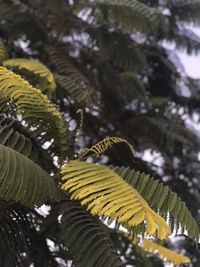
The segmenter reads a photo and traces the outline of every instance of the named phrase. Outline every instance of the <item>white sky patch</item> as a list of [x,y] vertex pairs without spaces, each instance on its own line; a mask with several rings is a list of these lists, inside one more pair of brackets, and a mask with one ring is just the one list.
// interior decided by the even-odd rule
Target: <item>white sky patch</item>
[[52,240],[48,239],[47,240],[47,244],[51,249],[51,250],[55,249],[55,244]]
[[164,160],[161,155],[161,154],[155,151],[150,150],[152,149],[148,149],[144,151],[142,158],[145,161],[150,162],[158,166],[162,166],[163,162],[164,164]]
[[[180,73],[181,73],[183,76],[185,71],[189,77],[196,79],[200,79],[200,54],[198,55],[195,54],[189,55],[185,52],[176,50],[176,47],[175,42],[171,42],[163,41],[161,43],[164,48],[168,50],[168,55],[170,59],[175,65]],[[186,28],[192,31],[200,38],[200,28],[195,27],[190,25],[187,25]],[[182,67],[181,65],[182,63]]]
[[182,81],[179,81],[177,88],[177,93],[182,96],[184,97],[188,97],[187,98],[191,97],[191,93],[189,89],[185,84],[184,81],[180,80]]
[[185,69],[182,62],[180,58],[177,54],[177,51],[176,51],[172,49],[168,50],[168,57],[172,63],[176,66],[178,72],[182,75],[186,74],[185,73]]
[[194,114],[192,119],[190,118],[189,117],[186,121],[186,125],[196,136],[200,138],[200,124],[197,120],[197,117],[199,120],[199,116],[196,112],[195,117]]
[[44,204],[45,205],[43,205],[39,208],[35,208],[35,209],[38,213],[44,217],[46,217],[49,213],[51,209],[51,207]]
[[[179,57],[184,66],[185,70],[187,73],[189,77],[196,79],[200,78],[200,54],[198,55],[186,55],[188,54],[183,52],[177,51],[177,54]],[[187,26],[187,28],[193,31],[196,35],[200,37],[200,28],[199,28],[192,26]]]
[[189,77],[196,79],[200,78],[200,55],[188,55],[185,53],[181,52],[177,52],[178,56],[179,56],[181,61],[182,61],[184,67]]
[[193,31],[196,35],[200,37],[200,28],[198,27],[196,27],[192,25],[188,25],[187,28]]

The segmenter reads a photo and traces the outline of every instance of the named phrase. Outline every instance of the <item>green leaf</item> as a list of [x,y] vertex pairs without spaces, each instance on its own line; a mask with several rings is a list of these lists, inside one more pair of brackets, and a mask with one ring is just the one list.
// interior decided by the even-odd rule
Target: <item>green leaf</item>
[[94,91],[94,88],[92,84],[86,76],[77,68],[75,64],[73,64],[72,59],[71,59],[57,50],[50,47],[49,52],[49,53],[51,61],[56,68],[57,72],[55,75],[56,81],[59,86],[64,90],[63,92],[65,93],[73,99],[76,103],[80,103],[86,101],[90,102],[91,100],[91,96]]
[[25,58],[19,58],[15,59],[4,60],[3,65],[7,68],[17,70],[17,71],[20,75],[24,75],[27,79],[30,76],[30,80],[32,80],[31,78],[34,77],[35,82],[38,88],[42,91],[47,91],[47,90],[51,91],[55,91],[56,86],[54,77],[50,70],[44,65],[41,62],[27,59]]
[[6,200],[13,200],[22,204],[29,207],[39,206],[43,204],[48,200],[56,201],[57,197],[57,189],[52,177],[49,176],[44,170],[31,160],[21,154],[10,148],[0,144],[0,198]]
[[[177,194],[171,191],[168,186],[164,186],[161,182],[159,182],[148,175],[144,175],[144,173],[137,172],[128,168],[120,167],[116,167],[110,166],[110,168],[119,175],[127,182],[137,190],[153,209],[161,214],[167,214],[172,217],[176,220],[178,225],[179,225],[188,232],[188,236],[198,242],[200,234],[198,225],[192,216],[190,212],[183,201],[177,195]],[[145,182],[145,192],[140,184]],[[173,224],[171,228],[173,232]]]
[[51,147],[52,151],[56,154],[58,153],[61,159],[65,159],[71,152],[71,135],[68,129],[68,126],[62,115],[56,108],[49,100],[46,96],[42,94],[40,90],[34,88],[26,81],[19,76],[15,74],[11,71],[3,67],[0,67],[0,110],[5,113],[14,115],[16,119],[18,115],[22,116],[31,131],[33,136],[39,138],[40,142],[43,144],[47,142],[52,142]]
[[[79,6],[81,7],[84,6],[89,8],[93,7],[95,12],[95,9],[99,8],[102,13],[99,16],[99,20],[104,20],[111,25],[120,28],[126,32],[132,32],[139,31],[146,32],[150,30],[155,23],[157,18],[156,13],[147,6],[139,1],[135,0],[97,0],[97,1],[84,4]],[[96,15],[98,16],[98,12]]]
[[159,239],[165,239],[170,234],[170,230],[166,222],[156,213],[152,210],[148,204],[134,188],[130,186],[124,181],[120,175],[106,167],[105,166],[73,160],[61,167],[62,182],[63,181],[62,189],[68,191],[71,195],[71,199],[80,200],[82,205],[87,205],[87,207],[93,215],[104,216],[123,224],[126,228],[130,230],[145,222],[145,232],[149,235],[156,234]]
[[106,228],[99,219],[90,215],[78,202],[72,201],[66,201],[59,205],[59,210],[62,214],[60,227],[61,229],[60,238],[64,243],[67,249],[71,252],[74,257],[75,266],[83,266],[92,267],[96,266],[101,267],[110,267],[114,266],[117,267],[124,266],[119,256],[115,250],[109,236],[106,232]]

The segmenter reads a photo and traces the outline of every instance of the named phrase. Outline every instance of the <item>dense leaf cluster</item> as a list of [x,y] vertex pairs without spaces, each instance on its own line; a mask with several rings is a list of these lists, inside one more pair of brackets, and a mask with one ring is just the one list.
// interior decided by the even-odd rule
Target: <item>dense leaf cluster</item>
[[[118,231],[120,226],[119,213],[127,221],[127,216],[133,216],[132,209],[128,210],[122,214],[128,203],[136,209],[136,204],[127,202],[128,197],[120,195],[119,187],[128,192],[135,190],[148,202],[150,213],[168,220],[170,229],[178,231],[180,225],[194,241],[198,241],[199,235],[198,225],[199,220],[200,184],[199,180],[200,168],[199,156],[200,142],[198,135],[191,126],[194,122],[199,123],[200,82],[187,76],[171,47],[189,53],[198,53],[200,49],[200,38],[188,27],[188,23],[200,24],[200,2],[196,0],[166,0],[160,1],[140,0],[71,0],[0,0],[0,164],[1,168],[0,179],[0,234],[3,245],[0,251],[0,266],[22,266],[72,266],[110,267],[115,266],[164,266],[156,259],[147,257],[141,249]],[[199,266],[200,256],[198,251],[189,239],[183,235],[177,242],[166,241],[165,245],[169,247],[178,246],[186,249],[193,262],[193,266]],[[134,211],[137,216],[133,230],[124,224],[136,239],[146,233],[145,227],[154,225],[149,216],[143,224],[138,223],[146,215],[141,208]],[[91,153],[90,161],[125,167],[99,167],[99,175],[93,164],[89,165],[82,162],[75,167],[66,163],[59,173],[59,168],[63,163],[79,156]],[[94,212],[100,216],[92,216],[80,203],[70,199],[72,194],[75,199],[84,201],[87,196],[99,212],[98,205],[105,210],[109,207],[110,217],[103,213]],[[51,208],[48,216],[42,216],[33,208],[45,203]],[[135,158],[119,140],[127,140],[134,146]],[[61,183],[60,175],[67,179],[66,193],[60,190]],[[79,116],[76,112],[81,108],[83,111],[82,126],[79,130]],[[91,146],[108,136],[118,136],[120,139],[107,139],[96,146]],[[151,152],[151,160],[144,160],[147,152]],[[114,143],[117,143],[113,150],[104,151]],[[161,224],[149,232],[156,233]],[[120,203],[118,193],[125,202]],[[95,181],[91,180],[95,172]],[[118,177],[116,186],[114,177]],[[160,160],[153,158],[156,154]],[[9,251],[10,257],[5,256]],[[154,179],[144,173],[150,174]]]

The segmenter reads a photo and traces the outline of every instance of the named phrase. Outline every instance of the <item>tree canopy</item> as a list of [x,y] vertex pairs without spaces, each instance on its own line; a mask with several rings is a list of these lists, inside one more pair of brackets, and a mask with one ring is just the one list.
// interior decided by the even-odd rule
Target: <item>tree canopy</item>
[[[196,0],[122,0],[33,0],[0,0],[0,189],[0,233],[2,245],[0,251],[0,266],[80,266],[84,267],[153,266],[164,266],[163,262],[168,261],[176,265],[192,263],[194,267],[199,266],[200,260],[199,246],[200,162],[200,137],[197,129],[200,118],[199,102],[200,98],[200,80],[188,76],[176,54],[176,50],[198,55],[200,48],[200,38],[187,25],[200,25],[200,1]],[[44,216],[38,208],[45,203],[50,211]],[[154,238],[154,242],[147,241],[146,237]],[[185,256],[170,251],[184,252]],[[167,239],[171,233],[177,237]],[[154,251],[159,251],[157,258]]]

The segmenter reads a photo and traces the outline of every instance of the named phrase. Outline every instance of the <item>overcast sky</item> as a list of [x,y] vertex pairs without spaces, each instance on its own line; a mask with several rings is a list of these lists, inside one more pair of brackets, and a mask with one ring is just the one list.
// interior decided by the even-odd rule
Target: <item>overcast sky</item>
[[[183,64],[186,71],[191,78],[199,78],[200,80],[200,55],[193,55],[189,56],[185,53],[179,52],[177,53],[181,60]],[[200,37],[200,28],[188,27],[191,29]]]

